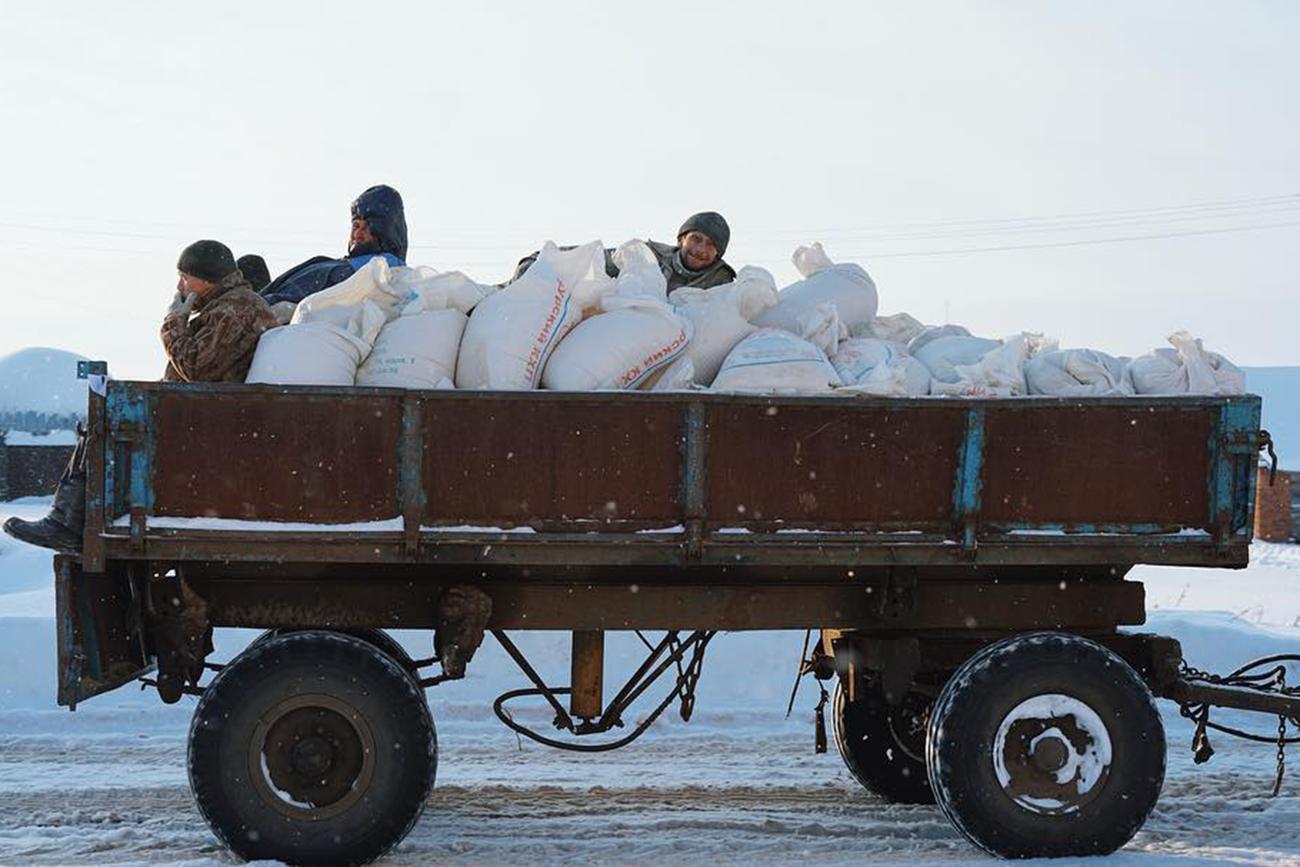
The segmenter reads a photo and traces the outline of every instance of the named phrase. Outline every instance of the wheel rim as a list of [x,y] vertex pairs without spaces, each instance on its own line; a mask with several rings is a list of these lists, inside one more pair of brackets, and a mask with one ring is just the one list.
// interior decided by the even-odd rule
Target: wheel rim
[[332,696],[311,694],[292,697],[278,704],[261,717],[250,742],[249,774],[259,794],[268,805],[287,817],[314,821],[326,819],[344,812],[365,794],[373,777],[375,753],[374,738],[366,719],[352,706]]
[[925,761],[925,746],[930,700],[917,693],[907,693],[901,705],[890,709],[887,715],[887,722],[890,734],[895,744],[903,754],[915,762],[924,765]]
[[1104,788],[1112,760],[1112,742],[1104,722],[1090,706],[1076,698],[1061,694],[1043,694],[1022,701],[1003,717],[993,743],[993,763],[997,779],[1005,794],[1020,807],[1037,814],[1056,815],[1075,812],[1099,795]]

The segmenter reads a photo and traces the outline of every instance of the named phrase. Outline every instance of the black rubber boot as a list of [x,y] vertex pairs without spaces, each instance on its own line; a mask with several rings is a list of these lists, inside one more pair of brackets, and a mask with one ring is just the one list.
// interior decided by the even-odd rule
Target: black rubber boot
[[36,521],[28,521],[14,517],[9,518],[3,525],[4,532],[13,537],[29,544],[54,550],[63,553],[79,553],[82,549],[82,533],[79,529],[75,531],[47,516]]
[[5,533],[24,542],[64,553],[79,553],[82,549],[86,496],[86,475],[84,465],[85,441],[84,435],[80,430],[77,446],[55,489],[53,506],[46,516],[36,521],[27,521],[12,516],[2,526]]

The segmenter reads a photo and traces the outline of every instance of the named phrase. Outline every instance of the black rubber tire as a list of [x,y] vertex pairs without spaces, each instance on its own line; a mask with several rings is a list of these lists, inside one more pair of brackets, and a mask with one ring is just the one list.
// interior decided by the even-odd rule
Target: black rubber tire
[[[1036,633],[1003,640],[984,648],[961,667],[943,689],[932,712],[927,739],[927,762],[931,787],[944,814],[966,838],[992,855],[1009,858],[1086,856],[1111,853],[1127,843],[1143,825],[1157,801],[1164,779],[1166,750],[1164,729],[1149,689],[1126,662],[1094,641],[1063,633]],[[1004,767],[1011,766],[1024,779],[1062,783],[1055,770],[1032,767],[1037,758],[1016,750],[1016,744],[1033,747],[1043,736],[1001,734],[1003,747],[995,750],[1000,728],[1013,733],[1021,723],[1030,727],[1020,732],[1082,731],[1083,750],[1062,747],[1057,758],[1076,761],[1076,770],[1061,792],[1073,785],[1075,801],[1040,800],[1035,804]],[[1094,782],[1085,783],[1077,760],[1102,739],[1086,733],[1098,721],[1104,726],[1110,761],[1095,757]],[[1023,702],[1047,695],[1063,696],[1068,710],[1061,710],[1062,699],[1036,699],[1055,704],[1022,717]],[[995,768],[996,752],[1002,752],[1004,769]],[[1066,735],[1056,743],[1077,743]],[[1096,721],[1088,723],[1086,713],[1095,714]],[[1101,747],[1094,757],[1107,755]]]
[[[844,683],[837,679],[832,704],[834,738],[845,765],[857,781],[870,791],[891,803],[912,804],[933,804],[935,799],[929,783],[924,757],[924,700],[911,693],[902,705],[890,707],[879,689],[865,686],[850,704]],[[919,732],[912,728],[921,725]]]
[[[301,631],[257,641],[218,673],[199,701],[190,729],[188,764],[191,787],[199,809],[218,838],[238,856],[248,860],[271,859],[298,865],[361,865],[378,858],[403,839],[422,812],[437,773],[437,734],[422,690],[390,656],[364,640],[334,632]],[[276,779],[269,763],[281,768],[300,760],[296,751],[303,740],[332,743],[329,767],[349,768],[329,784],[342,793],[323,805],[300,799],[282,775],[293,774],[292,785],[316,786],[318,774],[295,766]],[[282,740],[276,733],[280,724],[290,727]],[[313,728],[323,718],[335,728]]]
[[[378,629],[359,628],[354,629],[320,630],[334,632],[364,641],[383,651],[396,661],[402,668],[413,676],[417,673],[414,662],[404,647],[384,630]],[[297,630],[289,628],[268,629],[257,637],[251,644],[262,643],[273,638],[305,630]]]

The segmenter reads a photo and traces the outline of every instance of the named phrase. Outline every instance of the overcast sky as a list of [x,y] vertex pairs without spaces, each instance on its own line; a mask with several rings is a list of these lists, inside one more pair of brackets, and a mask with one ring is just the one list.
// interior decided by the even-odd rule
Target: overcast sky
[[164,367],[156,330],[174,289],[176,255],[188,241],[208,236],[265,256],[275,274],[311,255],[343,253],[350,200],[370,183],[391,183],[406,197],[412,261],[496,282],[541,241],[668,239],[693,210],[719,209],[733,226],[729,262],[765,265],[784,283],[796,278],[788,257],[797,244],[821,239],[833,258],[861,262],[878,282],[882,312],[907,311],[928,322],[952,321],[993,337],[1028,329],[1056,335],[1064,344],[1138,355],[1184,327],[1243,365],[1300,363],[1300,2],[1113,2],[791,3],[760,10],[752,3],[350,3],[4,3],[0,4],[0,241],[0,355],[30,345],[62,347],[107,360],[118,377],[157,378]]

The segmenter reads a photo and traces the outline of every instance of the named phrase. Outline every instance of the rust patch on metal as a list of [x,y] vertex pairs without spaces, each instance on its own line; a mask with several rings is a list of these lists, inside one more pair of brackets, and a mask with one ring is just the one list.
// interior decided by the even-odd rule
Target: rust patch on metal
[[985,422],[985,446],[981,522],[998,525],[1034,524],[1043,525],[1159,525],[1179,527],[1204,527],[1208,517],[1207,461],[1213,424],[1212,411],[1206,408],[1174,409],[1137,405],[1130,407],[1085,404],[1027,411],[1004,407],[989,408]]
[[164,516],[208,516],[241,519],[339,523],[388,519],[399,514],[398,473],[401,408],[399,399],[358,395],[343,399],[287,394],[199,392],[175,390],[155,393],[154,515]]
[[492,401],[448,398],[428,402],[424,408],[425,449],[423,471],[426,499],[424,524],[497,526],[593,523],[593,528],[631,522],[675,523],[680,519],[679,490],[682,468],[681,442],[685,405],[645,402],[613,407],[610,400],[562,400]]
[[149,671],[151,667],[145,656],[139,612],[133,602],[126,569],[120,568],[112,573],[85,573],[75,557],[57,554],[54,561],[55,571],[58,677],[57,700],[60,706],[74,707],[81,701],[116,688]]
[[943,531],[951,519],[953,482],[963,429],[963,408],[903,406],[896,409],[838,403],[819,406],[726,403],[709,407],[709,481],[708,512],[711,524],[722,526],[816,527],[825,529],[869,527]]
[[[883,584],[851,581],[795,583],[773,582],[728,585],[709,583],[620,583],[585,580],[487,579],[480,585],[494,600],[489,628],[554,630],[867,628],[959,630],[1112,629],[1118,624],[1140,624],[1144,617],[1144,592],[1141,583],[1108,580],[1070,583],[1064,591],[1055,583],[1040,581],[921,581],[917,586],[915,608],[891,619],[882,614]],[[437,599],[446,587],[467,575],[450,575],[419,581],[368,577],[306,580],[223,580],[216,576],[192,582],[207,602],[215,625],[248,627],[437,628]]]

